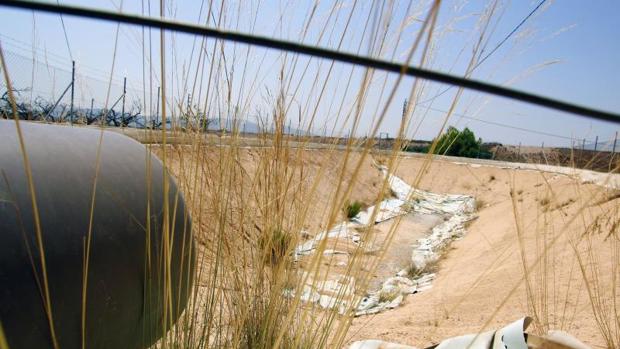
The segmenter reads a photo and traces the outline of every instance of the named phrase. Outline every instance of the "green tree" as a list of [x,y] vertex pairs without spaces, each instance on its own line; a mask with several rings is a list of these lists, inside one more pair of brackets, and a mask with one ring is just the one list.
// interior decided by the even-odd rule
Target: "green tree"
[[476,158],[477,157],[487,157],[487,151],[481,149],[482,141],[479,137],[477,140],[475,134],[470,129],[465,128],[461,131],[451,126],[440,137],[434,152],[436,154],[464,157]]

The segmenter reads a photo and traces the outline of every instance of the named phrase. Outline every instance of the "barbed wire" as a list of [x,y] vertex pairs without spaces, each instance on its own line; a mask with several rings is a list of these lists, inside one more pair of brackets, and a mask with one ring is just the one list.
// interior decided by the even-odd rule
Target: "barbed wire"
[[[5,50],[5,57],[12,76],[13,85],[17,92],[30,92],[35,98],[41,98],[55,101],[71,79],[70,60],[57,61],[52,64],[37,57],[31,57],[9,50]],[[77,62],[76,81],[76,95],[75,99],[78,109],[88,109],[92,105],[96,110],[104,107],[103,102],[109,81],[109,78],[91,75],[91,72],[82,72],[83,65]],[[527,133],[541,135],[571,141],[584,141],[589,145],[595,144],[594,140],[574,137],[512,125],[495,121],[481,119],[471,115],[455,112],[454,115],[461,118],[499,127],[516,130]],[[144,94],[143,90],[131,87],[132,84],[128,83],[127,94],[128,107],[141,102]],[[123,79],[115,76],[112,80],[112,91],[116,91],[116,94],[120,94],[122,90]],[[447,113],[448,110],[427,106],[421,108],[441,113]],[[0,38],[8,38],[28,47],[27,43],[0,34]],[[612,142],[612,139],[599,142],[601,143]],[[0,87],[6,88],[2,79]],[[61,100],[67,102],[68,95]],[[30,80],[33,75],[36,81]],[[6,91],[0,90],[0,95]]]
[[[38,48],[32,47],[32,44],[15,38],[2,33],[0,33],[0,38],[3,44],[12,48],[8,51],[12,51],[17,54],[31,58],[33,56],[40,61],[51,62],[52,65],[61,66],[71,66],[71,58],[67,57],[48,49]],[[82,72],[87,71],[88,76],[104,81],[109,81],[109,71],[97,67],[86,65],[82,62],[76,61],[79,66],[79,71]],[[112,80],[117,84],[122,84],[122,79],[115,75]]]
[[[32,91],[39,98],[53,99],[59,96],[59,92],[67,86],[61,84],[70,80],[71,72],[69,68],[70,62],[66,59],[61,63],[59,61],[52,64],[43,61],[35,56],[34,61],[39,67],[35,69],[35,79],[40,80],[42,75],[41,70],[50,75],[55,75],[57,82],[53,88],[35,88],[35,85],[40,86],[50,85],[38,80],[36,84],[28,80],[32,72],[33,58],[5,49],[7,64],[11,69],[14,87],[18,91]],[[93,108],[103,108],[103,100],[109,79],[81,72],[83,65],[79,64],[76,73],[76,100],[79,108],[89,107],[94,98]],[[454,115],[464,119],[518,131],[572,141],[585,141],[587,145],[592,145],[596,142],[591,139],[571,137],[570,136],[527,128],[489,120],[481,119],[471,115],[455,112]],[[127,94],[128,100],[132,103],[140,102],[144,91],[133,87],[128,83]],[[122,78],[114,77],[112,91],[122,92]],[[434,107],[425,106],[422,108],[446,114],[447,110]],[[613,142],[613,139],[599,141],[601,143]],[[26,46],[29,44],[10,38]],[[60,67],[60,63],[65,64],[66,68]],[[11,38],[0,34],[0,37]],[[2,80],[0,86],[5,87]]]
[[[72,82],[71,62],[66,62],[64,68],[40,60],[36,57],[27,57],[15,52],[3,50],[7,68],[11,74],[12,89],[19,107],[20,118],[50,121],[72,121],[76,120],[89,123],[98,122],[104,117],[108,124],[129,126],[129,121],[138,122],[143,126],[153,118],[149,116],[144,116],[140,101],[144,91],[128,87],[125,94],[125,109],[121,103],[108,108],[104,105],[105,97],[110,80],[106,81],[83,74],[77,69],[73,82],[74,92],[73,100],[69,92]],[[8,88],[3,78],[0,83],[0,117],[6,117],[7,97]],[[114,81],[111,88],[114,100],[120,101],[123,94],[123,84]]]
[[[11,73],[12,82],[16,90],[33,89],[37,85],[36,89],[42,97],[48,97],[52,98],[57,95],[58,90],[71,82],[71,62],[66,62],[66,67],[60,67],[59,64],[52,64],[43,61],[36,57],[30,57],[8,50],[4,50],[8,67]],[[79,61],[77,65],[75,83],[76,91],[76,100],[82,99],[89,102],[93,98],[99,102],[103,101],[109,80],[102,77],[95,77],[88,73],[81,72]],[[112,81],[112,90],[122,94],[123,77],[115,77]],[[141,95],[144,91],[132,87],[128,83],[127,92],[127,96],[132,98]],[[6,87],[3,80],[0,84],[0,86]],[[32,81],[33,72],[35,80],[36,84]]]
[[98,9],[40,2],[36,1],[12,0],[0,0],[0,5],[11,7],[103,20],[180,32],[280,50],[332,60],[405,75],[461,87],[467,89],[499,96],[597,120],[620,123],[620,114],[579,105],[565,101],[472,79],[456,76],[438,71],[405,65],[398,63],[295,42],[219,29],[165,19],[148,17],[132,14],[127,14]]

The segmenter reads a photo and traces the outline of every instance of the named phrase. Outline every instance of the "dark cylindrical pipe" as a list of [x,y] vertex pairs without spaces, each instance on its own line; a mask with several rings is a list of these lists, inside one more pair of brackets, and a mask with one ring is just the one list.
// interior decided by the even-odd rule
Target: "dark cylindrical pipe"
[[[164,169],[161,162],[139,143],[115,132],[20,122],[31,171],[40,222],[41,247],[38,243],[32,197],[14,121],[0,120],[0,320],[10,348],[52,348],[52,333],[46,314],[43,265],[45,261],[54,332],[59,348],[82,348],[83,339],[86,348],[144,348],[155,342],[177,319],[186,306],[193,280],[194,252],[190,218],[181,195],[173,179]],[[96,183],[88,264],[86,298],[83,293],[85,260],[95,179]],[[97,174],[97,151],[102,136],[99,169]],[[168,194],[164,194],[164,177],[169,181]],[[83,300],[86,304],[84,327],[82,322]],[[165,199],[169,205],[167,220],[164,211]],[[45,252],[43,260],[39,247]]]

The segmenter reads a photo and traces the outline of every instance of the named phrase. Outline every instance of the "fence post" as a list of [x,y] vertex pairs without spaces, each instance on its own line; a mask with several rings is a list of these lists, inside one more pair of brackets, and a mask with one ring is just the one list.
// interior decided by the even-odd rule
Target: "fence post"
[[74,92],[75,72],[75,61],[72,61],[72,69],[71,88],[71,99],[69,117],[70,115],[70,124],[73,125],[73,120],[74,100]]
[[612,154],[615,153],[616,149],[616,146],[618,133],[616,130],[613,144]]
[[[94,102],[94,98],[91,98],[91,104],[90,108],[89,117],[92,117]],[[87,122],[88,124],[88,121]]]
[[598,134],[595,139],[594,151],[597,151],[598,137],[599,139]]
[[125,117],[124,119],[125,109],[125,105],[126,87],[126,82],[127,80],[125,76],[124,78],[123,89],[122,102],[121,121],[121,128],[124,127],[124,123]]
[[160,91],[161,87],[159,86],[158,85],[157,94],[156,115],[155,114],[156,119],[155,121],[156,123],[158,122],[159,108],[159,103]]

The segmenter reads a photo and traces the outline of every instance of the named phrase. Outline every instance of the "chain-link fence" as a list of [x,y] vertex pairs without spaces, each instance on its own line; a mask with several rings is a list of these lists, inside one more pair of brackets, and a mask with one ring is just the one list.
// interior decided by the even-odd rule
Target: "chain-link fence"
[[[57,62],[50,62],[40,57],[28,57],[12,51],[4,51],[12,91],[15,98],[18,116],[22,119],[55,122],[67,122],[89,124],[99,124],[103,121],[106,125],[115,126],[144,127],[158,127],[157,115],[145,115],[144,91],[132,87],[132,83],[123,78],[115,77],[107,80],[81,72],[79,62],[68,62],[65,67]],[[3,78],[0,87],[0,118],[13,118],[13,109],[10,103],[7,83]]]

